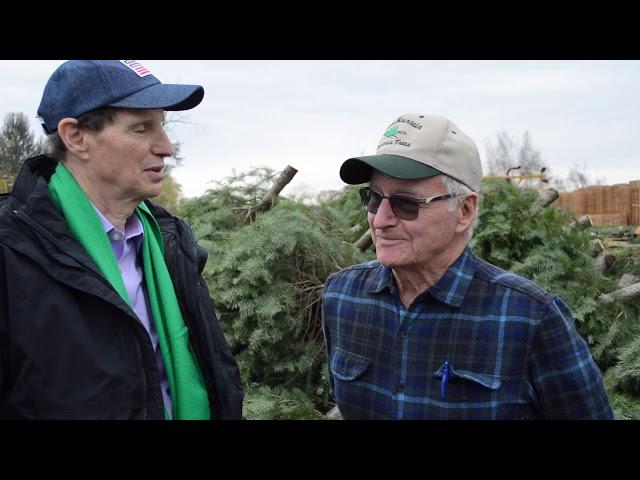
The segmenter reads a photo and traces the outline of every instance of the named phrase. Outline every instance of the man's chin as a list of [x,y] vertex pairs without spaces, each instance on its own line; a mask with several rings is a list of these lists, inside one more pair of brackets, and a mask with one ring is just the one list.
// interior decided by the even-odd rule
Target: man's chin
[[396,255],[391,255],[377,252],[377,259],[379,263],[390,268],[395,268],[403,266],[407,264],[406,260],[404,260]]
[[149,189],[146,193],[144,197],[146,199],[154,199],[158,197],[162,192],[162,191],[161,187],[160,189]]

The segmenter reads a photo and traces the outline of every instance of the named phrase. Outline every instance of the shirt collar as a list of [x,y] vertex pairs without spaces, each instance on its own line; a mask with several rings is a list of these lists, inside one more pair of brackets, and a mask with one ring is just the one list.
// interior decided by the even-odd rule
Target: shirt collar
[[[477,258],[467,246],[458,258],[449,268],[438,282],[422,294],[427,293],[438,300],[444,303],[455,307],[459,307],[464,299],[468,290],[474,275],[477,264]],[[395,293],[397,289],[391,268],[379,264],[373,273],[367,280],[365,286],[365,290],[369,293],[378,293],[385,289],[389,289],[390,293]]]
[[459,307],[464,299],[473,279],[477,264],[477,258],[467,246],[455,262],[449,268],[438,282],[429,289],[427,291],[430,295],[444,303],[455,307]]
[[107,233],[114,229],[124,235],[125,240],[135,237],[144,233],[142,224],[140,220],[135,213],[130,216],[126,221],[125,226],[125,232],[120,232],[101,212],[93,203],[91,203],[95,210],[102,224],[104,231]]
[[391,268],[374,261],[378,264],[374,271],[367,279],[364,288],[367,293],[378,293],[387,288],[393,293],[396,291],[395,283]]

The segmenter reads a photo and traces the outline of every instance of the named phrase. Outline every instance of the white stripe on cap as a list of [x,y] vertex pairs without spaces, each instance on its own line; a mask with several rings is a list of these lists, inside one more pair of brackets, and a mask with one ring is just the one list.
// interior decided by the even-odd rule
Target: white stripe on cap
[[140,77],[144,77],[152,73],[137,60],[120,60],[120,62],[129,68],[133,71]]

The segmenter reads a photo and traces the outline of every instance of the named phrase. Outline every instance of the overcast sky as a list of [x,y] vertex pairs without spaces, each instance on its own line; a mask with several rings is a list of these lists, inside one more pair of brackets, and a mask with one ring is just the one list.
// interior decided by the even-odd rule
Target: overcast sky
[[[529,130],[533,143],[554,175],[565,176],[572,165],[585,166],[591,178],[603,178],[610,184],[640,179],[640,61],[267,61],[184,61],[140,60],[163,83],[201,84],[206,91],[201,105],[179,115],[187,124],[173,124],[169,136],[182,142],[183,165],[173,171],[186,197],[202,195],[214,180],[261,165],[280,170],[291,164],[300,171],[287,189],[290,193],[343,188],[338,172],[342,162],[352,156],[373,153],[387,125],[403,112],[447,116],[475,141],[485,163],[487,142],[495,142],[497,132],[505,131],[517,138]],[[33,132],[41,133],[35,114],[47,79],[63,60],[0,61],[0,117],[9,112],[24,112],[32,120]]]

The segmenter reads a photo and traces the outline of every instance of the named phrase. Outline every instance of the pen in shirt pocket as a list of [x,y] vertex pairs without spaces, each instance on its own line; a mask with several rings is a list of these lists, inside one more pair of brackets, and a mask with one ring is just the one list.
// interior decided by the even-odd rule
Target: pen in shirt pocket
[[450,369],[449,362],[445,360],[443,367],[443,372],[441,382],[441,392],[442,400],[446,400],[446,390],[447,384],[449,380]]

